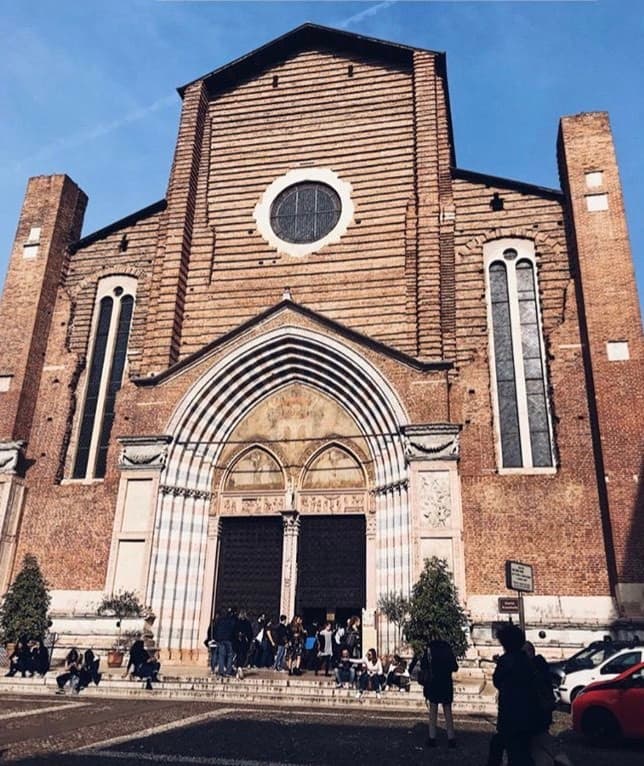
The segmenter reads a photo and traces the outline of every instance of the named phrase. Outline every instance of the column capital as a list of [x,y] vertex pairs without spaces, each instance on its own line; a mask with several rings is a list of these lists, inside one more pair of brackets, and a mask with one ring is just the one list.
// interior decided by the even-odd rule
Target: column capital
[[443,423],[435,423],[433,424],[419,424],[403,426],[402,430],[406,457],[408,461],[429,460],[459,460],[459,437],[461,429],[461,424]]
[[15,441],[0,441],[0,474],[16,475],[18,473],[22,455],[27,442],[20,440]]
[[282,517],[284,536],[292,535],[290,536],[296,536],[299,534],[300,522],[299,513],[296,511],[285,511],[281,513]]
[[168,450],[168,445],[172,440],[172,436],[162,435],[126,436],[117,437],[117,440],[122,446],[118,461],[119,470],[140,470],[161,469],[165,466]]

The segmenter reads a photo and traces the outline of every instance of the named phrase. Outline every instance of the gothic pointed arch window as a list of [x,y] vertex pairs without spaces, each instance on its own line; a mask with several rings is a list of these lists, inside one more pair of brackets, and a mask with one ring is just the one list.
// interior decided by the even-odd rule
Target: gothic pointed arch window
[[324,448],[314,456],[307,466],[303,476],[302,485],[303,490],[340,489],[364,489],[366,484],[365,475],[361,466],[358,461],[350,451],[339,445],[333,444]]
[[541,326],[534,244],[529,240],[513,239],[488,242],[484,249],[486,265],[490,341],[491,374],[493,385],[493,401],[496,425],[500,469],[554,469],[554,457],[552,427],[549,404],[543,339]]
[[115,409],[116,395],[122,384],[127,358],[127,352],[136,292],[136,279],[125,276],[111,276],[100,280],[97,287],[90,342],[88,371],[72,477],[76,479],[104,478],[106,470],[106,461]]
[[242,453],[230,467],[224,482],[224,491],[231,492],[243,490],[256,492],[285,490],[285,484],[284,473],[274,456],[265,449],[255,446]]

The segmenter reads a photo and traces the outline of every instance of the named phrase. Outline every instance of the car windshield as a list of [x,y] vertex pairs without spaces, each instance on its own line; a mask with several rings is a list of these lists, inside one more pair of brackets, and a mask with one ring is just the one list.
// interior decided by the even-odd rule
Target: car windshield
[[571,657],[567,664],[574,665],[582,665],[596,667],[606,659],[618,651],[619,648],[610,643],[606,643],[599,646],[590,646],[583,649],[579,652]]

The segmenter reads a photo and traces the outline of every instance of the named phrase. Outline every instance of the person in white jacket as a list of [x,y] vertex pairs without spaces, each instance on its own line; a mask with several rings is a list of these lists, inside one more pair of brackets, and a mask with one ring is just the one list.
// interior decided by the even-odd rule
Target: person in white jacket
[[383,673],[382,664],[375,649],[372,648],[368,650],[367,654],[362,660],[362,672],[359,678],[359,690],[357,694],[357,699],[361,698],[364,692],[368,690],[376,691],[376,695],[379,699],[382,685]]

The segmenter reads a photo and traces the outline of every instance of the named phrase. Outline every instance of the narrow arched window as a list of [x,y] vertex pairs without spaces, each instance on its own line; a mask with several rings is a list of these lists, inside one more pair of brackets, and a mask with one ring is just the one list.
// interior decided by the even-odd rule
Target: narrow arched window
[[487,271],[494,409],[496,418],[501,468],[548,468],[554,465],[552,430],[547,394],[544,348],[540,322],[536,271],[533,243],[528,240],[511,240],[488,243],[485,248]]
[[126,363],[128,343],[133,311],[137,281],[130,277],[108,277],[99,282],[92,328],[93,332],[91,344],[90,361],[73,471],[73,479],[103,478],[106,471],[106,460],[114,414],[116,395],[121,386]]

